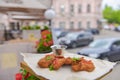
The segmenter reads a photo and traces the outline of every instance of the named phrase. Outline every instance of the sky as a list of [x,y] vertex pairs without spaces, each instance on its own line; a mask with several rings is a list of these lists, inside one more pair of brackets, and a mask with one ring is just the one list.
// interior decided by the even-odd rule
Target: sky
[[103,0],[102,5],[102,10],[106,4],[113,7],[114,9],[118,9],[119,8],[120,10],[120,0]]

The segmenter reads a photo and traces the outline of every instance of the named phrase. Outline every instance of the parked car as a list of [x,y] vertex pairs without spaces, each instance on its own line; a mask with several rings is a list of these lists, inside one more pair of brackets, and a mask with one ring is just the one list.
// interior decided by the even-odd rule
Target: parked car
[[120,60],[120,38],[109,38],[105,39],[99,39],[94,41],[90,44],[89,45],[87,48],[84,48],[79,51],[78,54],[87,56],[97,58],[104,59],[108,58],[107,59],[111,61],[116,61]]
[[65,45],[69,48],[72,47],[70,48],[75,48],[82,45],[88,45],[92,40],[93,42],[93,35],[91,33],[85,32],[72,32],[70,33],[69,33],[64,37],[58,39],[59,43],[59,44],[64,45]]
[[52,29],[56,37],[58,38],[58,35],[59,37],[62,32],[62,29],[56,28],[54,28]]
[[95,34],[99,34],[101,32],[99,30],[95,28],[91,28],[91,29],[84,30],[91,33],[95,35]]
[[70,32],[66,31],[62,31],[57,37],[58,38],[60,38],[65,36]]
[[108,30],[110,30],[110,27],[108,25],[104,25],[103,28],[103,29]]
[[120,26],[119,26],[115,28],[115,32],[116,31],[120,32]]

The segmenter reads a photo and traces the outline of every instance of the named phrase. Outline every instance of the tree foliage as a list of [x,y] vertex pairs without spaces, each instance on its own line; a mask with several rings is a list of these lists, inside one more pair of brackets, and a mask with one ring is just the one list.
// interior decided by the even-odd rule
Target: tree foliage
[[120,10],[115,10],[111,8],[113,7],[108,6],[107,5],[103,11],[103,17],[108,20],[108,23],[116,23],[120,24]]

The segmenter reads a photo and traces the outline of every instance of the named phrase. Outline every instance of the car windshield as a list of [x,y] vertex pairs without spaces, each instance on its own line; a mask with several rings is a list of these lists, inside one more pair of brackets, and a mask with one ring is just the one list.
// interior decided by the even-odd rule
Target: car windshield
[[56,36],[58,37],[61,33],[61,31],[54,31]]
[[107,40],[95,40],[97,41],[93,41],[89,46],[89,47],[96,48],[107,48],[108,47],[110,42]]
[[66,38],[69,39],[76,39],[78,35],[76,34],[78,33],[70,33],[66,35]]

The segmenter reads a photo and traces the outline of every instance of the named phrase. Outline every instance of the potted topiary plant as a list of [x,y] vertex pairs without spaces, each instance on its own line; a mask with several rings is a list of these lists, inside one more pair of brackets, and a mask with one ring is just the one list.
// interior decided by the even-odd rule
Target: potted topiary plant
[[43,30],[41,32],[41,38],[37,44],[37,52],[40,53],[47,53],[52,51],[53,50],[49,47],[54,44],[53,43],[52,35],[50,30],[46,25]]

